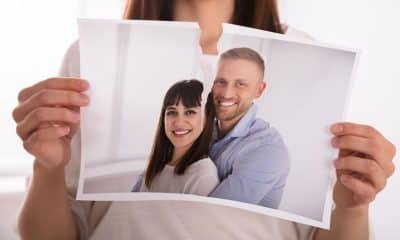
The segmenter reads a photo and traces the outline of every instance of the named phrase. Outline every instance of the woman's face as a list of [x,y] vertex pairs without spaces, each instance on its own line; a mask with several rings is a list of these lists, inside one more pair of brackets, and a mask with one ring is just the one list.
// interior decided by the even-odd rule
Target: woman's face
[[189,149],[194,142],[200,135],[203,129],[202,119],[201,108],[200,106],[188,108],[183,105],[181,101],[176,105],[167,106],[164,117],[164,120],[166,135],[173,145],[175,149],[180,149],[185,150]]

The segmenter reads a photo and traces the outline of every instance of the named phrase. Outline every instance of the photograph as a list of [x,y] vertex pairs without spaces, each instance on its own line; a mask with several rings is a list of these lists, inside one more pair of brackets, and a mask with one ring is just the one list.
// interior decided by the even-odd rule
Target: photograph
[[[315,42],[294,40],[281,35],[264,31],[255,31],[229,24],[224,24],[217,48],[217,54],[203,54],[199,45],[200,29],[196,24],[146,21],[128,21],[79,19],[81,70],[82,77],[91,80],[91,87],[88,93],[91,98],[91,106],[82,109],[81,138],[81,167],[77,199],[84,200],[124,201],[169,200],[202,202],[242,209],[328,229],[332,207],[332,189],[335,179],[334,169],[331,163],[337,152],[330,144],[329,125],[335,122],[345,120],[359,53],[355,50]],[[108,36],[95,41],[106,31]],[[152,37],[152,45],[147,44]]]

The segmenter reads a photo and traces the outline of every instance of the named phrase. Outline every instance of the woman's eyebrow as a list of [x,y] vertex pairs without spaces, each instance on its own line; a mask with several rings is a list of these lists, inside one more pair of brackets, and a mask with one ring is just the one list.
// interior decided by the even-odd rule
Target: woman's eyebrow
[[165,109],[168,110],[175,110],[177,108],[174,106],[169,106]]
[[190,109],[195,110],[200,107],[201,107],[200,104],[199,106],[195,106],[189,107],[184,106],[185,111],[186,110]]

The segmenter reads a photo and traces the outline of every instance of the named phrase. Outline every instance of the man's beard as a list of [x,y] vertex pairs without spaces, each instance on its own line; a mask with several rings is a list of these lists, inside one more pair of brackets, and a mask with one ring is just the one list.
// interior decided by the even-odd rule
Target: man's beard
[[246,109],[244,109],[238,106],[236,106],[236,109],[228,111],[221,111],[217,110],[221,107],[217,107],[216,110],[216,114],[217,120],[222,121],[231,121],[243,115],[244,112],[246,112]]

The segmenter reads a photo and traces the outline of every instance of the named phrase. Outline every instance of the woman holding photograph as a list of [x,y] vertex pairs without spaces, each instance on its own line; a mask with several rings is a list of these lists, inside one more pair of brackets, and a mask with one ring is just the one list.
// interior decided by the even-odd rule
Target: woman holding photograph
[[157,129],[147,168],[134,187],[132,191],[149,192],[180,193],[201,195],[206,196],[215,188],[219,181],[216,167],[208,155],[213,129],[214,111],[210,101],[203,105],[204,99],[202,99],[203,85],[199,80],[184,80],[176,83],[169,88],[164,98]]
[[[12,113],[17,126],[17,132],[23,142],[24,148],[35,157],[32,176],[18,219],[18,228],[22,239],[88,239],[137,239],[274,239],[313,239],[318,240],[341,239],[364,240],[369,239],[368,213],[370,204],[384,187],[387,180],[394,172],[393,158],[395,154],[395,146],[375,129],[369,126],[352,123],[340,123],[333,125],[331,129],[333,136],[332,146],[340,150],[338,158],[335,162],[338,176],[333,195],[336,206],[332,214],[330,230],[319,229],[252,213],[238,209],[200,203],[148,202],[113,202],[114,210],[100,209],[100,202],[81,202],[74,199],[79,175],[80,157],[80,147],[79,136],[76,131],[79,127],[79,108],[89,104],[88,97],[84,93],[89,87],[87,82],[80,79],[79,58],[79,48],[77,42],[70,47],[66,54],[60,76],[43,81],[22,90],[18,96],[19,104]],[[305,34],[300,33],[280,23],[276,0],[209,0],[205,1],[189,0],[168,1],[164,0],[127,0],[124,18],[129,19],[184,21],[198,21],[202,31],[200,43],[205,53],[216,53],[216,43],[221,33],[221,23],[225,22],[284,34],[297,38],[304,38]],[[64,125],[48,125],[49,122],[64,122]],[[97,233],[97,238],[92,233]]]

